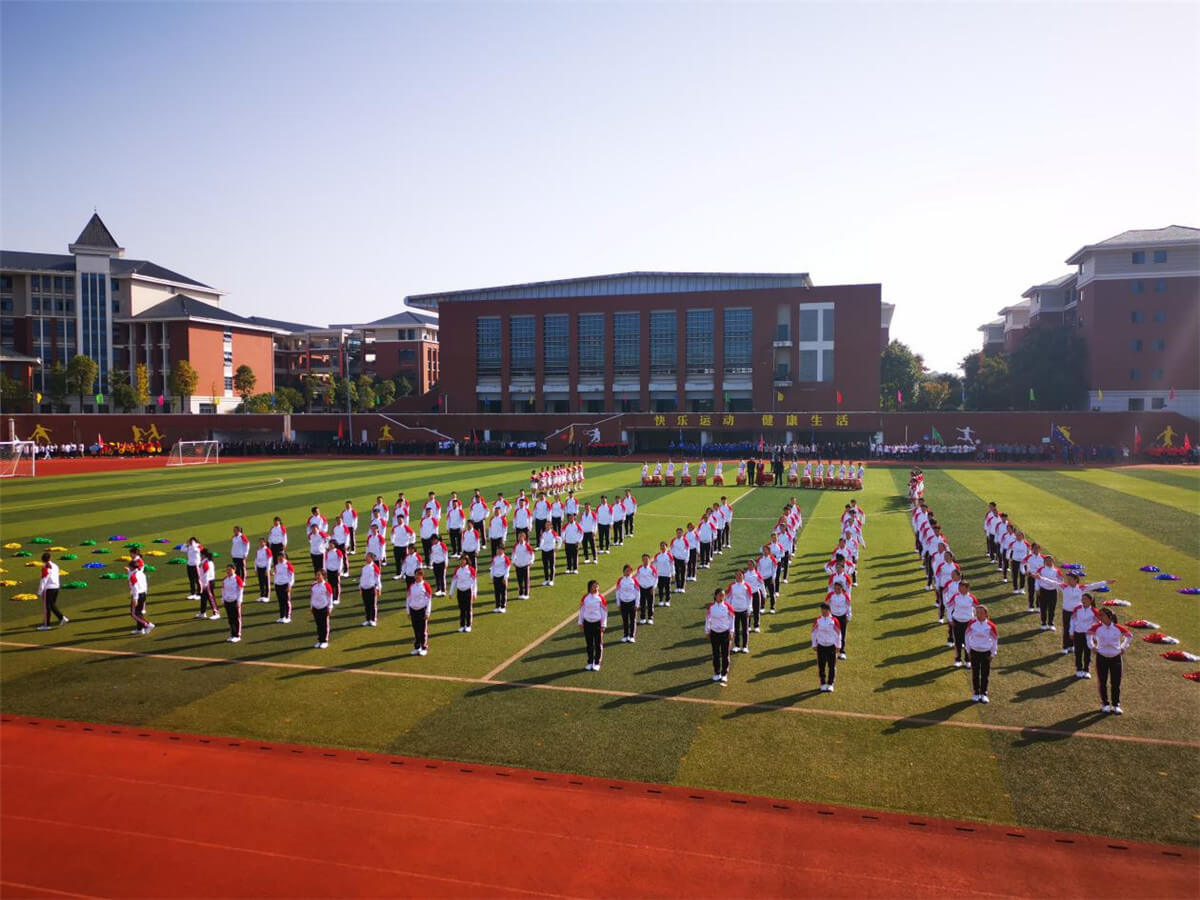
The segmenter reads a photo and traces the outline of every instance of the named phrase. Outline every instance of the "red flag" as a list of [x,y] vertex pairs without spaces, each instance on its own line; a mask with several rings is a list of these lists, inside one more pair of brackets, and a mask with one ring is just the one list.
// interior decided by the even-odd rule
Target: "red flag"
[[1169,400],[1172,401],[1175,399],[1175,389],[1172,387],[1169,392]]
[[337,438],[340,440],[344,438],[344,427],[343,423],[339,419],[338,425]]
[[836,393],[836,401],[837,405],[841,405],[843,401],[843,397],[842,393],[839,389]]
[[1133,448],[1134,453],[1140,452],[1141,440],[1140,431],[1136,423],[1134,427]]
[[105,446],[103,441],[102,434],[98,433],[98,439],[97,441],[98,445],[101,449]]
[[1185,453],[1190,452],[1192,448],[1189,435],[1186,432],[1185,435],[1183,446]]
[[902,405],[903,401],[903,394],[901,390],[897,390],[897,401],[898,405]]

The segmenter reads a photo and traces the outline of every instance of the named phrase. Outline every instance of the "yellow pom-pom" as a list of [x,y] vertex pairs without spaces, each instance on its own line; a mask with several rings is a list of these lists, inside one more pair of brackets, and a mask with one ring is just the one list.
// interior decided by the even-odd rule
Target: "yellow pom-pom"
[[22,601],[37,600],[38,598],[37,594],[25,593],[20,593],[18,594],[14,594],[10,599],[17,601]]
[[149,550],[143,555],[157,557],[162,557],[166,555],[165,551],[157,550]]
[[60,569],[59,572],[60,577],[67,576],[71,574],[70,572],[66,570]]
[[3,545],[5,549],[20,549],[22,546],[22,544],[15,542],[10,542]]
[[118,557],[119,560],[128,562],[129,561],[133,558],[129,555],[123,555]]
[[36,561],[28,561],[25,563],[25,567],[29,567],[36,568],[40,567],[42,564]]
[[56,545],[57,546],[51,546],[49,550],[56,552],[64,552],[69,550],[68,547]]
[[16,586],[18,583],[18,581],[9,579],[0,580],[0,586],[9,587]]

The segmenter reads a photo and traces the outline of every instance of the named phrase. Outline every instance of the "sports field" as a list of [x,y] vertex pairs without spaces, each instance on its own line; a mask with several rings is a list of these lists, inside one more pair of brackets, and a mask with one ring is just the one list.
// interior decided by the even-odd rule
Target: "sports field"
[[[905,511],[906,468],[868,470],[865,490],[854,495],[868,514],[859,586],[836,694],[819,694],[808,628],[824,592],[823,563],[836,540],[845,493],[796,492],[807,520],[778,616],[767,616],[747,655],[734,655],[729,687],[714,685],[702,626],[704,601],[763,540],[789,492],[770,488],[725,490],[736,502],[732,547],[629,645],[619,642],[619,616],[612,617],[602,672],[585,672],[583,642],[573,620],[587,577],[609,589],[620,570],[721,494],[712,488],[641,490],[635,536],[597,564],[510,603],[507,616],[490,615],[491,593],[482,577],[473,634],[459,634],[452,600],[436,600],[429,657],[413,659],[400,582],[386,581],[379,629],[363,628],[354,589],[335,613],[331,647],[318,651],[306,613],[308,562],[301,536],[310,505],[332,516],[350,498],[361,512],[381,493],[389,503],[402,488],[415,504],[427,490],[515,494],[529,472],[525,462],[313,460],[119,472],[4,483],[1,539],[41,554],[30,539],[43,535],[80,556],[61,566],[90,585],[59,598],[70,625],[39,633],[40,604],[7,599],[36,589],[36,571],[6,548],[2,618],[2,709],[9,713],[326,745],[690,786],[954,818],[1196,845],[1200,807],[1200,686],[1181,677],[1198,665],[1167,662],[1158,648],[1136,639],[1127,657],[1122,718],[1101,715],[1094,682],[1075,679],[1073,659],[1059,655],[1060,635],[1042,632],[983,557],[982,518],[990,499],[1061,561],[1086,563],[1089,579],[1118,578],[1111,595],[1134,602],[1121,616],[1153,619],[1191,651],[1200,647],[1200,598],[1175,593],[1178,587],[1200,585],[1200,473],[1192,470],[928,470],[926,493],[981,601],[989,604],[1001,634],[987,708],[970,702],[969,673],[954,669],[920,572]],[[289,524],[298,576],[294,624],[275,625],[275,605],[246,603],[244,642],[230,646],[224,621],[198,621],[173,546],[194,534],[227,558],[234,523],[257,539],[276,514]],[[94,559],[118,568],[119,533],[169,555],[149,557],[151,635],[132,637],[125,586],[81,565]],[[640,467],[627,463],[588,463],[586,498],[634,486]],[[1167,583],[1137,570],[1148,563],[1182,577]],[[114,552],[94,556],[86,538]]]

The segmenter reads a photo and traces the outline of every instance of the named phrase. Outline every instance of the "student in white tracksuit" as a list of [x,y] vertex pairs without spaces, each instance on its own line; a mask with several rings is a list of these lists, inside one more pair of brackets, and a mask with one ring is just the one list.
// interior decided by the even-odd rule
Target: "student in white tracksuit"
[[1061,589],[1062,597],[1061,613],[1062,617],[1062,651],[1064,655],[1070,653],[1073,646],[1073,639],[1071,635],[1071,618],[1073,614],[1082,604],[1082,599],[1085,593],[1111,584],[1116,580],[1105,580],[1082,584],[1079,575],[1068,572],[1063,580],[1047,577],[1045,581]]
[[1088,636],[1091,629],[1101,623],[1100,615],[1095,606],[1095,601],[1091,593],[1084,593],[1082,597],[1080,606],[1074,609],[1070,620],[1069,631],[1075,652],[1076,678],[1091,678],[1091,650],[1088,644]]
[[588,582],[587,592],[581,599],[577,622],[584,634],[588,661],[585,669],[589,671],[600,671],[603,653],[603,633],[607,626],[607,604],[603,595],[599,591],[599,584],[595,579]]
[[368,550],[365,555],[363,567],[361,572],[359,585],[364,611],[363,627],[377,627],[378,607],[382,582],[382,572],[380,564],[377,560],[374,553]]
[[490,560],[490,574],[492,579],[495,609],[499,613],[506,613],[507,605],[509,574],[513,565],[502,544]]
[[638,620],[639,624],[653,624],[654,598],[654,591],[658,578],[657,574],[648,554],[643,554],[641,564],[634,575],[639,591],[639,611]]
[[750,586],[745,582],[744,573],[737,571],[734,579],[725,590],[726,601],[735,614],[732,653],[749,653],[748,640],[750,613],[752,602],[752,592]]
[[325,570],[321,569],[316,574],[316,578],[310,590],[310,608],[316,627],[317,641],[313,648],[320,649],[327,649],[329,644],[331,620],[334,599],[332,587],[328,582]]
[[292,614],[292,591],[295,581],[295,570],[285,551],[272,564],[272,578],[279,611],[279,615],[275,624],[290,624]]
[[989,702],[988,691],[991,660],[995,657],[998,651],[998,633],[994,624],[989,618],[987,606],[977,605],[974,609],[974,618],[965,629],[964,641],[969,658],[972,674],[973,700],[985,704]]
[[705,634],[709,637],[712,653],[713,681],[724,686],[728,684],[730,661],[731,637],[737,615],[726,599],[725,592],[718,588],[714,593],[713,601],[706,608],[704,627]]
[[847,659],[845,650],[847,643],[848,624],[852,616],[851,598],[840,581],[833,581],[833,588],[826,596],[824,605],[828,605],[832,614],[838,623],[841,635],[841,644],[839,650],[839,659]]
[[557,534],[550,526],[543,529],[539,541],[539,548],[542,560],[545,586],[554,586],[556,559],[556,549],[559,539]]
[[634,575],[632,566],[626,564],[616,586],[616,598],[619,604],[623,631],[622,642],[631,643],[636,641],[637,615],[640,591]]
[[821,603],[819,618],[815,620],[811,630],[811,645],[817,652],[818,671],[821,692],[830,692],[834,690],[837,656],[842,644],[842,637],[839,623],[833,616],[828,603]]
[[270,592],[269,587],[270,583],[269,575],[272,557],[269,546],[265,538],[259,538],[259,545],[256,551],[255,560],[255,566],[258,583],[258,602],[269,602]]
[[473,604],[477,596],[477,571],[464,556],[460,556],[460,563],[451,577],[451,588],[455,592],[460,618],[459,633],[470,633],[473,626]]
[[530,599],[530,570],[535,557],[533,547],[528,543],[527,534],[520,534],[511,556],[511,562],[516,572],[518,595],[518,599]]
[[[1099,691],[1102,703],[1101,712],[1123,714],[1120,694],[1123,669],[1123,655],[1132,641],[1132,635],[1127,628],[1119,624],[1116,614],[1107,607],[1100,610],[1101,622],[1089,631],[1089,645],[1095,655]],[[1109,692],[1111,683],[1111,705]]]

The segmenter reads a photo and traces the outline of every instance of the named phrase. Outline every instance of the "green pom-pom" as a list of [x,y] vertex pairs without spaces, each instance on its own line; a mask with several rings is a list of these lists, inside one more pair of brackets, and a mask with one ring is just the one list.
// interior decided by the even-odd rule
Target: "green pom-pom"
[[143,546],[141,542],[129,542],[124,545],[126,549],[139,549]]
[[97,542],[94,540],[88,539],[90,540],[85,540],[81,542],[80,546],[96,546]]
[[157,570],[156,566],[148,564],[144,566],[144,570],[150,572],[156,572]]
[[78,559],[78,555],[74,553],[65,553],[60,556],[60,560],[66,561],[69,560],[74,560]]
[[89,587],[87,581],[77,580],[74,581],[66,582],[62,587],[69,589],[80,589]]
[[103,579],[107,579],[112,580],[119,579],[123,577],[122,573],[112,572],[104,572],[99,576]]
[[31,543],[40,544],[49,544],[53,543],[52,539],[47,538],[43,537],[35,537],[31,539]]
[[212,552],[211,555],[214,558],[219,558],[222,554],[218,552]]
[[30,551],[21,550],[14,553],[13,556],[16,557],[27,558],[33,555]]
[[106,547],[101,547],[91,551],[95,554],[111,554],[112,550]]
[[186,557],[177,557],[168,560],[167,563],[170,565],[182,565],[186,564]]

